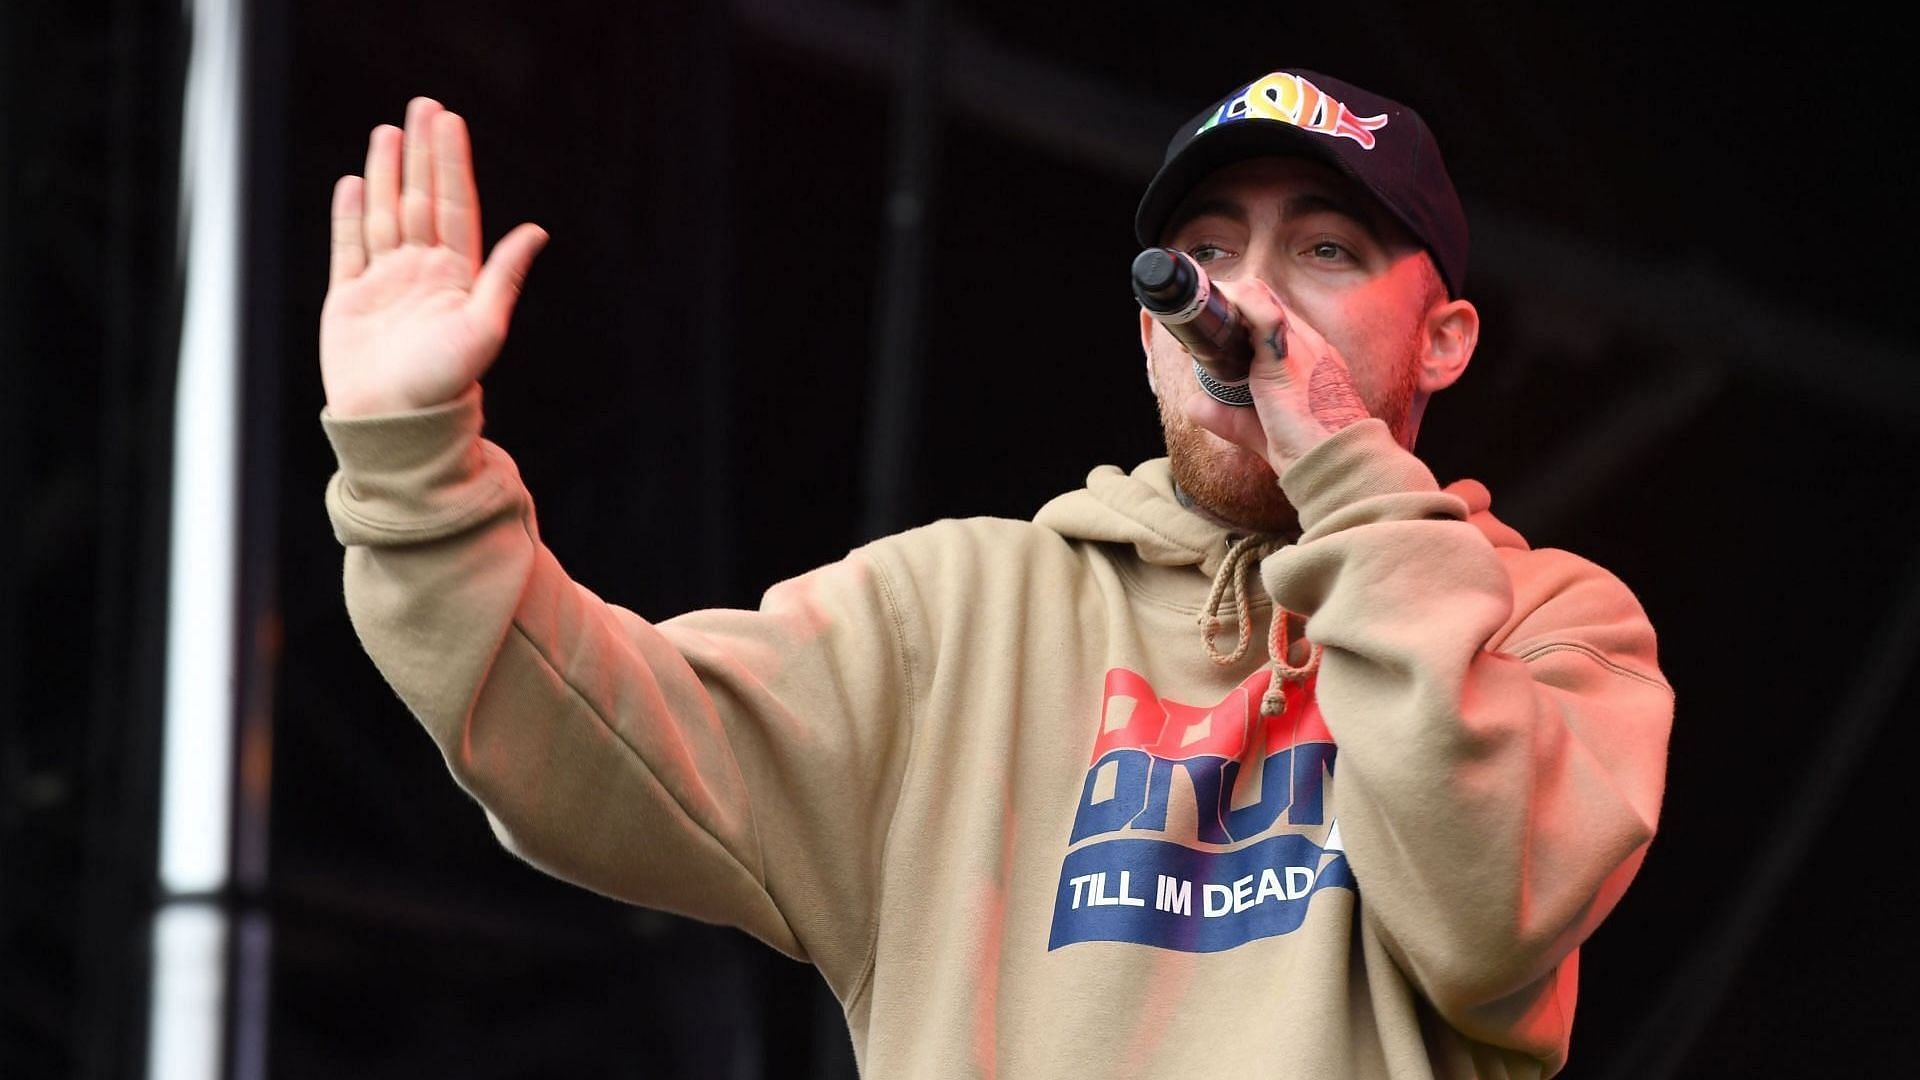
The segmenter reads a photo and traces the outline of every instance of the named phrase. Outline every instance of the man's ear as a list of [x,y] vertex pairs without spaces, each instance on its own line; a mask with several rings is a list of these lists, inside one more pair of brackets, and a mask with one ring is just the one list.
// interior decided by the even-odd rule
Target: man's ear
[[1143,306],[1140,310],[1140,336],[1148,384],[1157,397],[1158,393],[1152,356],[1152,334],[1156,321]]
[[1464,374],[1477,344],[1479,321],[1478,312],[1468,300],[1460,299],[1436,305],[1427,314],[1417,388],[1425,394],[1432,394],[1450,386]]

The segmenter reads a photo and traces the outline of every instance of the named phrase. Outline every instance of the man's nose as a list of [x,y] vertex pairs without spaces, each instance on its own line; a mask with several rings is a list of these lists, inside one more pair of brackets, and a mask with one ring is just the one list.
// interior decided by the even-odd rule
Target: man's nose
[[1283,252],[1269,245],[1260,245],[1249,249],[1243,261],[1243,268],[1238,280],[1244,285],[1251,285],[1256,281],[1263,285],[1286,306],[1291,306],[1290,283],[1282,257]]
[[1292,308],[1289,283],[1285,274],[1247,260],[1243,272],[1232,279],[1231,288],[1236,295],[1244,295],[1249,290],[1263,289],[1269,293],[1285,308]]

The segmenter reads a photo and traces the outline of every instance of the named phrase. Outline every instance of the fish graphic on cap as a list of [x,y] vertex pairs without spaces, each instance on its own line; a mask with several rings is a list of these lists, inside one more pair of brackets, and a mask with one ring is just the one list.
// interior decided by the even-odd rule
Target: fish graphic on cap
[[1233,96],[1196,131],[1196,135],[1219,124],[1252,118],[1278,121],[1322,134],[1352,139],[1369,151],[1375,146],[1374,132],[1389,123],[1387,114],[1368,117],[1359,116],[1342,102],[1323,92],[1309,80],[1288,72],[1274,72],[1255,81]]

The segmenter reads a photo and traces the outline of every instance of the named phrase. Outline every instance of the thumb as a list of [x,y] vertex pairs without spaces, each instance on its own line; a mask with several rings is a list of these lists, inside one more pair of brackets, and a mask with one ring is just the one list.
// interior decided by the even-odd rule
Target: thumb
[[478,309],[482,316],[504,334],[534,259],[549,241],[549,234],[537,225],[523,222],[495,245],[476,279],[469,303]]

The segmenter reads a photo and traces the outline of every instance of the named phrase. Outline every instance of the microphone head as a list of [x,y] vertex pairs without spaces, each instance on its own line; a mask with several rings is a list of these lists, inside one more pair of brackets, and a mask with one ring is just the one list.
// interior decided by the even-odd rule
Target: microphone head
[[1187,258],[1170,249],[1156,247],[1143,250],[1133,261],[1131,270],[1133,289],[1137,299],[1148,312],[1156,314],[1177,313],[1192,302],[1198,289],[1198,276]]

